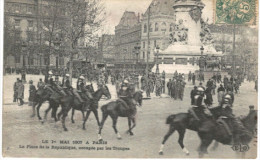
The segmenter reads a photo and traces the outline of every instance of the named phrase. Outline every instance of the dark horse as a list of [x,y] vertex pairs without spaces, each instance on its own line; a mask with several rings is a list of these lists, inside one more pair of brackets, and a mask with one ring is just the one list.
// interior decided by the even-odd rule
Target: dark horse
[[[84,116],[84,109],[82,107],[78,106],[72,106],[72,115],[71,119],[73,124],[74,122],[73,118],[74,114],[74,110],[78,110],[82,112],[83,116],[83,122],[84,120],[83,127],[84,131],[85,129],[85,124],[91,112],[93,112],[97,121],[98,126],[100,126],[100,124],[98,114],[98,103],[101,98],[103,95],[107,97],[109,99],[111,99],[111,95],[107,86],[103,86],[105,87],[102,87],[92,94],[93,95],[93,99],[89,102],[90,107],[86,114],[86,116]],[[61,111],[58,115],[58,118],[61,114]]]
[[[127,133],[130,133],[130,135],[133,135],[132,129],[136,126],[136,117],[135,117],[137,112],[136,105],[133,110],[130,111],[126,109],[125,108],[122,103],[118,103],[117,101],[112,101],[107,104],[102,106],[101,108],[102,112],[102,119],[98,135],[99,140],[102,140],[101,133],[101,131],[106,120],[108,116],[110,116],[113,122],[113,128],[116,134],[118,139],[121,139],[121,136],[117,130],[116,126],[118,117],[126,117],[128,118],[128,122],[129,130],[128,129]],[[134,93],[133,98],[139,105],[140,107],[142,104],[142,92],[139,91]],[[133,127],[131,123],[131,122],[133,122]]]
[[[229,144],[229,146],[232,142],[233,137],[227,133],[227,130],[223,127],[220,126],[215,120],[211,119],[204,121],[199,125],[195,125],[197,124],[190,122],[195,120],[188,114],[190,113],[180,113],[178,114],[171,115],[166,119],[166,124],[170,124],[170,127],[168,133],[164,136],[159,153],[161,156],[163,153],[163,149],[164,145],[168,138],[172,135],[175,130],[177,130],[179,134],[179,137],[178,142],[184,152],[185,152],[188,156],[189,152],[185,147],[183,143],[184,136],[185,134],[185,130],[188,129],[198,132],[198,134],[201,140],[201,143],[198,150],[199,152],[199,156],[202,157],[207,151],[208,146],[212,143],[213,140],[217,140],[215,141],[225,144]],[[234,139],[234,143],[247,144],[252,140],[255,128],[257,121],[257,111],[251,108],[249,113],[246,117],[241,120],[244,126],[248,131],[252,133],[252,138],[243,139],[243,138]]]
[[[85,103],[89,103],[84,105],[81,103],[80,103],[78,99],[74,96],[69,96],[71,95],[65,96],[63,97],[54,103],[49,105],[51,108],[56,111],[58,106],[61,105],[62,109],[61,110],[58,114],[58,119],[59,121],[61,114],[62,116],[62,125],[64,129],[64,131],[66,131],[68,130],[65,125],[65,120],[71,108],[82,110],[86,111],[87,105],[89,105],[90,109],[91,110],[87,111],[87,116],[85,117],[83,125],[83,130],[85,127],[85,123],[91,111],[93,111],[97,119],[98,125],[99,123],[97,111],[97,107],[98,103],[97,102],[103,94],[109,98],[111,98],[111,96],[107,87],[108,86],[103,86],[103,87],[96,91],[94,96],[94,100]],[[45,112],[46,114],[49,112]]]
[[[47,88],[37,90],[37,94],[36,94],[34,102],[35,102],[32,107],[33,112],[31,116],[32,117],[36,116],[35,115],[35,108],[37,108],[37,116],[39,120],[43,120],[42,119],[40,115],[39,110],[42,105],[45,101],[49,101],[49,102],[51,101],[50,97],[52,96],[53,92],[53,91],[46,87]],[[54,112],[52,112],[52,116],[54,119]]]

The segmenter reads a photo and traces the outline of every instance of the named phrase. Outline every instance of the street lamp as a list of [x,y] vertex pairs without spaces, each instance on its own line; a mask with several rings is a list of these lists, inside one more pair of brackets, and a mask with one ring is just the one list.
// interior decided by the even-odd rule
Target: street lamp
[[58,72],[59,64],[59,54],[58,50],[59,50],[61,44],[61,40],[57,38],[56,39],[53,43],[57,52],[56,55],[57,53],[56,58],[56,69]]
[[201,45],[200,52],[201,50],[201,55],[203,55],[204,49],[203,45],[202,47]]
[[159,75],[159,70],[158,57],[160,49],[160,48],[157,44],[156,49],[156,54],[155,52],[156,58],[156,74]]
[[23,58],[23,67],[25,70],[25,53],[26,55],[25,51],[27,46],[25,42],[22,42],[22,46],[21,44],[22,48]]
[[[135,68],[138,68],[137,67],[138,59],[139,55],[139,51],[141,47],[138,45],[138,42],[137,44],[134,48],[136,52],[135,51],[136,57],[136,63]],[[135,70],[136,70],[137,69],[135,69]]]

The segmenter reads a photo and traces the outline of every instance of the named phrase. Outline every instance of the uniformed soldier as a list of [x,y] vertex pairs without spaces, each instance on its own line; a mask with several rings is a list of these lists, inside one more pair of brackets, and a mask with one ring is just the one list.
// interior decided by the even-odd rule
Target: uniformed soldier
[[134,105],[132,98],[132,96],[131,92],[129,88],[129,84],[128,80],[124,80],[119,91],[119,98],[125,102],[125,105],[126,109],[133,109]]
[[59,75],[55,75],[55,82],[54,82],[57,86],[61,86],[61,82],[59,80]]
[[180,90],[179,94],[181,94],[179,96],[182,101],[183,99],[185,86],[187,84],[185,82],[181,80],[180,83]]
[[161,89],[162,85],[160,77],[157,77],[156,84],[155,83],[156,89],[156,96],[161,96]]
[[67,74],[66,73],[64,82],[63,87],[65,91],[68,95],[73,95],[77,97],[81,104],[82,103],[84,102],[80,96],[77,91],[73,90],[73,87],[71,86],[70,79],[69,81],[70,76],[71,75]]
[[85,77],[84,76],[80,76],[77,83],[77,89],[80,94],[78,94],[82,96],[80,97],[86,100],[88,100],[85,98],[93,99],[93,97],[91,93],[86,89],[84,82]]

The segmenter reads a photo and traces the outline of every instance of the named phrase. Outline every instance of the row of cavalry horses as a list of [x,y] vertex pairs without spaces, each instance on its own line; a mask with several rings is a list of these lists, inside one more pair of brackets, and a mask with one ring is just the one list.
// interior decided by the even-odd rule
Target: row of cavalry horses
[[[74,124],[74,118],[73,120],[75,110],[81,111],[83,118],[83,129],[86,129],[85,125],[91,112],[93,112],[98,124],[99,128],[99,132],[98,134],[99,140],[102,140],[101,131],[106,120],[109,115],[113,122],[113,128],[119,139],[121,138],[116,126],[118,117],[124,117],[128,118],[129,129],[127,132],[133,135],[132,129],[136,126],[135,116],[137,112],[136,106],[142,106],[142,92],[138,91],[133,94],[133,98],[136,103],[136,105],[133,109],[129,110],[125,108],[124,104],[119,101],[112,101],[105,105],[101,106],[102,114],[102,118],[101,123],[98,116],[98,103],[103,95],[108,99],[111,99],[111,95],[109,90],[107,86],[102,86],[96,91],[94,91],[92,84],[85,87],[92,93],[93,99],[86,98],[88,97],[83,98],[85,103],[81,103],[78,98],[73,95],[69,95],[69,94],[54,98],[53,97],[53,91],[52,91],[46,87],[36,94],[34,102],[35,102],[32,107],[33,111],[32,117],[36,116],[36,110],[38,119],[43,123],[47,120],[47,115],[50,110],[52,110],[51,116],[55,121],[59,121],[61,116],[62,127],[63,127],[64,131],[68,131],[68,130],[65,124],[65,120],[69,112],[72,108],[72,113],[71,120]],[[45,111],[44,119],[41,118],[40,113],[40,108],[44,102],[49,101],[49,107]],[[60,113],[56,114],[60,105],[61,107]]]
[[[98,103],[103,95],[107,97],[107,99],[111,99],[111,95],[107,86],[101,86],[98,90],[94,92],[92,84],[91,86],[86,86],[91,92],[93,96],[93,99],[86,101],[84,104],[80,103],[78,99],[70,95],[61,97],[57,99],[51,99],[52,92],[45,88],[41,94],[37,94],[33,108],[33,112],[32,117],[36,116],[35,115],[35,108],[37,108],[37,113],[38,119],[42,121],[43,124],[45,120],[46,122],[48,112],[52,109],[51,117],[56,121],[60,120],[61,115],[62,117],[62,124],[64,131],[68,130],[65,125],[65,119],[67,116],[69,111],[72,109],[72,113],[71,120],[73,124],[74,122],[73,116],[75,110],[81,111],[83,116],[83,128],[85,131],[85,124],[91,112],[93,112],[97,121],[99,127],[98,136],[99,140],[102,140],[101,133],[104,124],[108,116],[112,118],[113,127],[118,139],[122,139],[118,131],[116,126],[118,117],[124,117],[128,118],[128,124],[129,128],[127,132],[131,135],[133,135],[132,129],[136,126],[136,119],[135,119],[137,111],[136,107],[132,110],[127,110],[124,105],[118,101],[112,101],[106,104],[101,107],[102,115],[102,119],[100,123],[98,113]],[[257,110],[251,107],[248,114],[241,119],[241,121],[246,129],[253,134],[249,137],[236,137],[237,133],[230,134],[222,124],[220,124],[213,118],[202,117],[201,121],[197,121],[188,113],[183,113],[173,114],[167,117],[166,122],[169,126],[169,130],[164,137],[158,154],[162,155],[163,153],[164,146],[169,137],[176,131],[177,131],[179,135],[178,142],[183,151],[186,155],[190,155],[188,149],[184,146],[183,142],[186,130],[186,129],[194,131],[198,133],[201,143],[198,149],[199,157],[203,157],[204,155],[208,153],[207,150],[210,144],[215,140],[214,149],[216,149],[218,142],[219,142],[225,145],[241,144],[248,145],[252,141],[256,129],[257,119]],[[133,94],[133,98],[136,102],[138,106],[142,106],[142,92],[138,91]],[[49,101],[49,107],[45,112],[44,119],[41,118],[39,111],[40,108],[45,101]],[[218,108],[210,111],[215,115],[219,112]],[[57,110],[60,105],[62,110],[56,115]],[[232,122],[227,120],[226,123],[232,126]],[[234,131],[231,126],[231,131]],[[88,110],[85,108],[89,108]]]

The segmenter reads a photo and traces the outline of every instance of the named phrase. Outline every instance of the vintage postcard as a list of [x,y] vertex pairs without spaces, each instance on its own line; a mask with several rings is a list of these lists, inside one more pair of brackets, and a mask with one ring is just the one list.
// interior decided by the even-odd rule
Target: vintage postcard
[[254,159],[258,157],[257,153],[258,85],[258,0],[252,0],[4,0],[4,28],[3,78],[2,131],[2,157],[7,158],[154,158],[165,158]]

